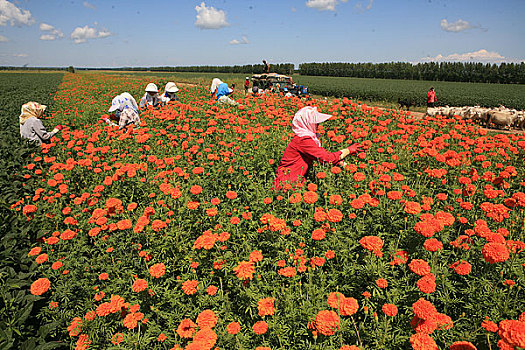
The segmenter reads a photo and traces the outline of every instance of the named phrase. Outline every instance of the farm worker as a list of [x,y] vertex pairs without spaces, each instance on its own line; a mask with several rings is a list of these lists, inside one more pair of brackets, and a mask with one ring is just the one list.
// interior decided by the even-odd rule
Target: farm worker
[[[136,126],[140,126],[141,121],[138,113],[139,109],[135,100],[129,93],[125,92],[113,98],[111,107],[109,108],[108,112],[113,114],[111,116],[105,115],[102,118],[103,121],[109,124],[114,125],[118,125],[120,129],[124,128],[132,123]],[[115,120],[118,124],[114,122]]]
[[436,91],[435,93],[434,87],[431,87],[427,94],[427,108],[430,107],[435,107],[435,104],[437,100]]
[[268,74],[270,70],[270,66],[268,62],[265,60],[261,61],[263,62],[264,68],[264,73],[267,73]]
[[223,84],[222,80],[221,80],[218,78],[214,78],[210,87],[210,91],[211,95],[214,95],[217,89],[220,84]]
[[21,137],[37,142],[39,146],[44,142],[49,140],[62,129],[62,125],[57,125],[51,132],[47,132],[40,118],[42,117],[47,107],[46,105],[42,105],[36,102],[28,102],[22,106],[19,118],[20,130]]
[[141,98],[140,103],[140,108],[151,105],[151,106],[156,107],[160,102],[160,98],[158,94],[158,89],[155,83],[149,83],[146,87],[144,96]]
[[166,103],[170,101],[177,101],[179,100],[177,94],[176,94],[179,90],[174,82],[168,82],[165,87],[165,91],[160,98],[162,103]]
[[250,86],[250,82],[249,77],[246,77],[245,80],[244,85],[245,95],[247,94]]
[[236,102],[227,96],[232,93],[234,89],[230,89],[227,84],[227,83],[222,82],[220,79],[216,78],[212,80],[212,84],[210,87],[210,91],[212,95],[216,94],[216,99],[217,103],[225,103],[233,105],[240,105]]
[[304,182],[304,178],[313,162],[316,160],[329,163],[337,164],[348,155],[357,153],[361,147],[357,142],[348,147],[337,152],[331,153],[322,148],[316,132],[318,124],[330,119],[331,115],[318,112],[317,107],[308,106],[301,109],[295,115],[292,122],[292,131],[296,134],[288,145],[278,167],[273,185],[273,190],[280,190],[285,183],[293,184],[299,181]]

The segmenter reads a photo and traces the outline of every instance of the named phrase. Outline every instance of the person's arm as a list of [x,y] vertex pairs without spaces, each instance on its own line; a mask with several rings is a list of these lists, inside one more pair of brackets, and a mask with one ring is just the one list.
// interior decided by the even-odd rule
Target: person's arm
[[33,125],[33,129],[37,136],[43,141],[51,139],[60,130],[56,129],[55,129],[51,132],[47,132],[47,131],[42,122],[40,119],[36,119]]
[[314,157],[318,160],[324,162],[336,164],[342,159],[348,155],[347,153],[345,156],[344,152],[349,150],[346,149],[332,153],[317,145],[317,143],[312,139],[308,137],[302,140],[301,145],[301,152],[306,153]]

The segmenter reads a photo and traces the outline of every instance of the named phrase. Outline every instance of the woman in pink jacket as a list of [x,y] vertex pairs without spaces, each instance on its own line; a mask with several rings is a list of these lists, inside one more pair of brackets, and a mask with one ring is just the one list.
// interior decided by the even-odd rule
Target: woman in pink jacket
[[360,149],[360,145],[356,143],[347,148],[341,150],[337,152],[331,153],[322,148],[316,132],[319,124],[329,119],[331,115],[318,112],[317,107],[304,107],[296,113],[292,122],[292,129],[295,135],[285,150],[284,154],[278,167],[273,185],[274,190],[280,190],[285,183],[293,184],[299,181],[304,182],[304,177],[315,160],[325,162],[336,164],[350,154],[355,154]]

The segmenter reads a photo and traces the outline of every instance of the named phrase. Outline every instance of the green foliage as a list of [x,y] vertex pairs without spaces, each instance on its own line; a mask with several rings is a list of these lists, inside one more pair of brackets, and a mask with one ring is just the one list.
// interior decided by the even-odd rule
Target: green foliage
[[45,341],[37,334],[40,324],[35,316],[43,305],[42,298],[33,296],[29,292],[29,287],[34,278],[36,265],[28,258],[27,253],[36,240],[39,229],[39,219],[29,222],[20,218],[9,208],[20,198],[35,191],[36,185],[33,178],[25,179],[22,174],[26,172],[23,168],[32,154],[40,152],[39,148],[20,138],[18,119],[21,107],[25,102],[34,101],[48,105],[48,111],[52,109],[54,93],[64,74],[48,73],[43,74],[31,73],[0,73],[0,84],[3,90],[0,100],[0,123],[3,127],[0,131],[0,294],[0,349],[30,349]]
[[503,105],[510,108],[525,109],[525,101],[523,97],[525,93],[525,85],[513,85],[453,82],[439,82],[412,80],[379,79],[309,76],[302,75],[294,78],[298,84],[308,85],[310,93],[326,96],[344,97],[374,101],[381,101],[396,102],[401,99],[415,102],[418,106],[426,106],[426,95],[431,85],[435,88],[437,95],[437,105],[444,106],[473,106],[478,105],[488,107]]

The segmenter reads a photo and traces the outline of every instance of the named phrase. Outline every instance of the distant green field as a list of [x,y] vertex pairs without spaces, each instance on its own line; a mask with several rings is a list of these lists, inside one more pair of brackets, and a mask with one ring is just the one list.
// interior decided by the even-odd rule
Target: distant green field
[[[501,104],[511,108],[525,109],[525,85],[451,82],[444,82],[409,80],[375,79],[339,77],[304,76],[294,75],[293,78],[296,83],[303,85],[308,85],[310,93],[325,96],[346,97],[370,101],[396,102],[400,99],[413,101],[419,106],[426,106],[426,93],[431,86],[435,87],[438,97],[438,105],[462,106],[466,105],[497,106]],[[212,78],[217,77],[229,83],[234,82],[240,86],[244,80],[245,74],[196,73],[150,72],[110,72],[110,74],[117,74],[150,76],[167,78],[171,77],[176,82],[190,82],[202,84],[209,84]]]

